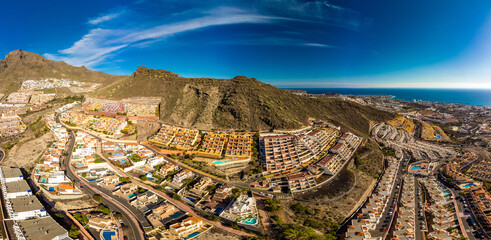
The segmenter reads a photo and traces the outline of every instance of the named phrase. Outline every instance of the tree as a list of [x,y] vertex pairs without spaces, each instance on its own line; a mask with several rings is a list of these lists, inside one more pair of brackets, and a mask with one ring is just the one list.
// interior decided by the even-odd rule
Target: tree
[[360,167],[362,164],[363,163],[358,154],[356,154],[354,158],[354,162],[356,166],[356,167]]
[[93,197],[94,201],[100,202],[102,199],[101,195],[97,194],[96,193]]
[[172,197],[173,197],[173,199],[180,201],[181,199],[181,198],[178,194],[174,193]]
[[233,188],[232,191],[232,196],[235,198],[239,197],[241,194],[241,189],[239,188]]
[[281,223],[282,221],[282,219],[277,215],[271,215],[273,216],[269,217],[277,223]]
[[277,199],[270,198],[265,200],[266,210],[272,212],[274,212],[282,209],[282,206],[280,205],[280,201]]
[[79,232],[78,228],[76,226],[72,225],[70,230],[69,233],[69,237],[73,239],[78,239],[80,233]]
[[123,183],[127,183],[131,182],[131,178],[129,177],[120,177],[119,180],[120,181]]

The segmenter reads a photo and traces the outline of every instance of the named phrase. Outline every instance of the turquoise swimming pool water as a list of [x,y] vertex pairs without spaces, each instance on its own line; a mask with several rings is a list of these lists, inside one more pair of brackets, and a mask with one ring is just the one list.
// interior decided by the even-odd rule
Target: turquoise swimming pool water
[[251,225],[255,225],[257,223],[257,219],[255,218],[250,218],[246,219],[240,223]]
[[175,219],[176,219],[183,215],[183,213],[181,212],[177,212],[173,214],[169,217]]
[[463,188],[467,188],[466,189],[472,186],[475,186],[475,184],[471,183],[469,183],[465,185],[464,184]]
[[200,232],[198,231],[196,232],[194,232],[189,235],[188,234],[188,238],[191,238],[196,236],[200,234]]
[[102,233],[104,240],[111,240],[111,237],[116,235],[114,231],[105,231]]
[[211,163],[215,164],[221,164],[229,162],[229,160],[216,160]]
[[137,194],[133,193],[127,196],[130,198],[132,198],[136,196],[136,195]]
[[409,170],[413,170],[411,171],[421,169],[421,167],[419,166],[414,166]]

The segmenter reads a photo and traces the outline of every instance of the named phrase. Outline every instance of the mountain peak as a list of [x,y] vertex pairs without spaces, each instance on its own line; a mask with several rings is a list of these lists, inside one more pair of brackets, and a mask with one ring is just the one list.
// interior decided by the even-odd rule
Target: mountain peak
[[118,80],[125,76],[120,76],[105,74],[107,73],[93,71],[84,67],[75,67],[61,61],[53,61],[45,58],[38,54],[18,49],[7,54],[4,59],[0,59],[0,92],[6,93],[14,91],[18,89],[24,80],[36,80],[52,78],[67,79],[85,82],[95,82],[104,84],[108,84]]
[[30,58],[43,58],[42,56],[38,54],[25,51],[21,49],[16,50],[12,51],[5,56],[5,60],[21,59]]

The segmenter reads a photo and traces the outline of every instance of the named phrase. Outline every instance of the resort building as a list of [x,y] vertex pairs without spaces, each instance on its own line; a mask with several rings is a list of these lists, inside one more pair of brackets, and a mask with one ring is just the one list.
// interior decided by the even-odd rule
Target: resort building
[[193,146],[194,146],[197,140],[199,135],[199,131],[195,129],[179,128],[174,137],[170,145],[171,146],[176,148],[180,150],[188,150]]
[[214,182],[208,177],[202,177],[189,191],[193,194],[197,196],[202,196],[208,193],[207,188]]
[[36,196],[30,195],[32,196],[27,196],[14,198],[6,200],[6,206],[5,206],[10,218],[14,220],[23,220],[32,218],[36,218],[43,217],[47,216],[47,213],[43,206],[39,201]]
[[228,136],[228,140],[225,155],[226,158],[235,159],[249,159],[252,155],[252,148],[253,138],[247,133],[233,133]]
[[433,223],[431,226],[432,231],[429,232],[429,236],[433,238],[437,237],[444,239],[451,239],[452,237],[446,229],[452,228],[457,226],[457,221],[455,211],[450,209],[445,206],[449,205],[454,207],[453,205],[452,196],[449,190],[442,184],[433,177],[430,177],[419,180],[425,187],[427,191],[429,196],[428,205],[426,209],[432,214]]
[[171,184],[179,188],[184,184],[184,180],[190,178],[194,177],[194,173],[186,168],[175,175],[173,177]]
[[272,136],[265,136],[260,139],[261,150],[263,159],[263,166],[266,172],[277,172],[286,170],[291,169],[300,165],[301,164],[299,156],[297,152],[296,145],[296,140],[295,136],[291,135],[276,135]]
[[14,168],[3,166],[1,168],[0,166],[1,172],[1,177],[4,182],[10,182],[23,181],[23,175],[19,168]]
[[351,221],[351,225],[349,225],[345,234],[345,239],[372,239],[370,231],[375,230],[377,225],[382,217],[382,215],[388,204],[389,197],[394,189],[394,184],[400,164],[398,160],[394,158],[388,158],[388,166],[385,171],[378,184],[365,204]]
[[14,228],[18,228],[19,231],[15,231],[15,234],[12,234],[11,239],[41,240],[70,240],[70,238],[67,231],[62,227],[54,220],[50,217],[42,217],[44,218],[39,218],[20,221],[16,221]]
[[10,116],[3,116],[3,114],[0,118],[0,137],[16,135],[24,132],[27,128],[27,127],[22,121],[20,117],[16,115]]
[[117,175],[110,175],[102,178],[102,180],[97,182],[98,185],[103,187],[111,191],[113,191],[119,189],[120,185],[122,185],[120,182],[120,177]]
[[293,192],[298,192],[302,191],[307,190],[316,186],[316,182],[314,176],[309,172],[298,172],[300,173],[296,173],[288,175],[287,174],[286,180],[287,178],[289,189]]
[[337,173],[342,167],[345,162],[345,160],[337,154],[328,154],[318,162],[317,161],[316,166],[320,167],[324,172],[324,174],[333,175]]
[[113,223],[113,222],[110,216],[108,216],[100,213],[95,216],[92,216],[92,214],[90,215],[88,223],[89,227],[93,228],[97,230],[101,230],[103,229],[110,224]]
[[179,169],[179,166],[170,162],[168,162],[161,166],[158,172],[158,174],[164,177],[165,177],[170,173]]
[[487,190],[483,186],[479,186],[475,188],[470,190],[466,195],[469,202],[469,205],[475,216],[478,216],[477,220],[482,227],[485,232],[489,235],[491,235],[491,196]]
[[224,133],[217,133],[209,132],[207,133],[206,133],[203,139],[201,144],[201,148],[198,151],[197,155],[205,157],[220,158],[222,155],[225,145],[227,139],[227,135]]
[[20,197],[30,196],[32,195],[32,191],[30,187],[27,183],[26,181],[15,181],[13,182],[5,182],[4,187],[4,194],[5,192],[7,193],[5,197],[10,199]]
[[413,175],[406,175],[404,178],[402,193],[401,198],[401,202],[393,234],[395,237],[401,240],[413,240],[416,238],[415,234],[416,228],[416,224],[415,219],[416,215],[415,208],[415,179]]
[[7,102],[12,103],[16,103],[25,104],[29,103],[30,98],[32,94],[27,92],[14,92],[10,94],[9,95],[7,98]]
[[193,233],[196,232],[203,227],[203,221],[195,216],[192,216],[185,219],[178,223],[173,224],[169,226],[169,229],[172,234],[174,234],[180,238],[186,238]]
[[132,202],[131,200],[131,205],[135,207],[143,213],[149,213],[151,209],[150,210],[151,205],[156,204],[159,200],[158,196],[154,193],[150,191],[147,191],[143,193],[138,195]]
[[150,138],[149,141],[158,145],[164,146],[168,146],[171,143],[179,129],[179,127],[175,127],[170,125],[163,124],[158,133]]
[[236,222],[241,225],[246,226],[257,226],[258,222],[257,220],[258,218],[256,203],[256,199],[254,197],[250,197],[246,195],[241,195],[233,201],[234,202],[228,206],[219,216],[230,221]]

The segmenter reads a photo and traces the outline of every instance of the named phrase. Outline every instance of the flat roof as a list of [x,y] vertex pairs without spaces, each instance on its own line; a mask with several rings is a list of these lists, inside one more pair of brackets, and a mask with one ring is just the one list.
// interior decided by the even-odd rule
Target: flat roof
[[5,183],[5,185],[7,189],[7,193],[25,192],[32,189],[29,186],[26,181],[18,181],[16,182],[9,182]]
[[1,167],[3,174],[4,178],[15,178],[20,176],[22,177],[23,175],[19,168],[15,168],[7,167],[3,166],[5,167]]
[[22,197],[10,199],[14,212],[23,212],[37,210],[42,209],[44,208],[42,204],[39,201],[36,196],[25,196],[27,197]]
[[[43,218],[26,220],[17,222],[21,229],[23,230],[25,238],[28,240],[32,239],[39,240],[50,240],[56,237],[68,232],[62,227],[54,220],[50,217],[45,217]],[[65,238],[68,239],[70,238]]]

